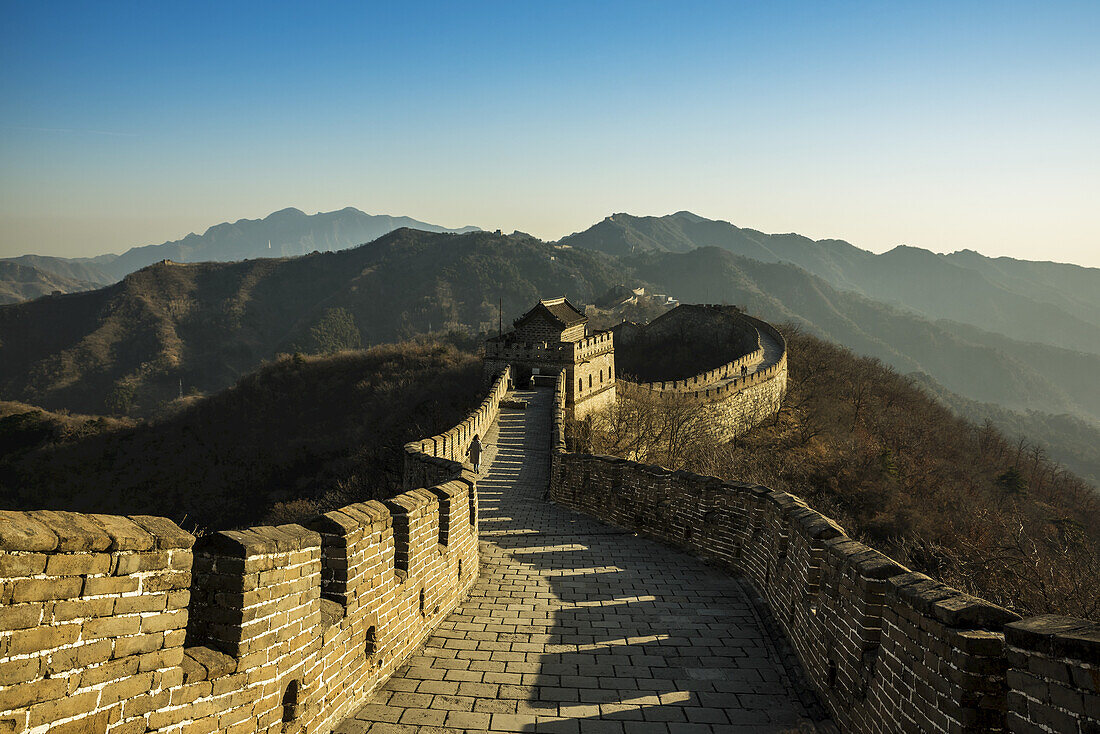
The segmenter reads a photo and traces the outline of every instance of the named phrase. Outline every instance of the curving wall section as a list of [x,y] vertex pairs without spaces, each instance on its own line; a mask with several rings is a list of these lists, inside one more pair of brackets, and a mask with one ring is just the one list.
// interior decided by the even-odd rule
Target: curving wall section
[[[628,396],[632,395],[654,394],[691,402],[699,405],[713,421],[714,425],[722,428],[727,436],[732,437],[746,431],[779,411],[786,391],[787,377],[787,351],[785,339],[780,332],[767,322],[736,312],[736,319],[745,321],[755,329],[756,349],[721,366],[681,380],[638,383],[619,380],[619,393]],[[741,366],[759,365],[756,370],[742,377],[740,373]],[[719,313],[725,310],[721,307],[702,306]],[[772,349],[765,350],[764,341],[772,345]]]
[[306,524],[219,532],[196,539],[165,518],[144,516],[125,517],[44,511],[0,513],[0,732],[102,733],[327,732],[397,669],[462,599],[478,575],[477,496],[474,476],[456,459],[474,433],[486,430],[494,419],[508,375],[502,375],[480,407],[450,432],[416,443],[425,449],[406,453],[407,462],[425,467],[406,470],[406,481],[421,475],[432,479],[385,502],[358,503],[327,513]]
[[563,419],[558,409],[551,434],[551,499],[711,560],[752,581],[799,658],[806,675],[842,730],[856,732],[1062,732],[1077,734],[1100,731],[1100,626],[1085,621],[1051,616],[1019,620],[1018,615],[909,570],[880,553],[849,538],[835,522],[808,507],[799,497],[761,487],[652,466],[611,457],[566,452]]
[[407,490],[422,486],[427,486],[454,476],[461,470],[466,462],[466,452],[475,434],[482,437],[498,418],[500,402],[506,395],[511,377],[511,366],[505,366],[493,380],[487,395],[478,408],[461,423],[441,434],[405,444],[403,487]]

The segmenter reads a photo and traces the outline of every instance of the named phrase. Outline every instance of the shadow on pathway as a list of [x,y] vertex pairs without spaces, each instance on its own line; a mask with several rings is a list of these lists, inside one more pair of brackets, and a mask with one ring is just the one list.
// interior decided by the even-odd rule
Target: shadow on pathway
[[482,573],[468,600],[452,613],[425,645],[369,702],[335,731],[345,734],[368,732],[527,731],[628,734],[815,731],[804,690],[795,688],[743,587],[736,579],[696,559],[546,501],[551,392],[547,390],[514,393],[529,402],[528,410],[502,410],[498,431],[489,433],[488,472],[479,483]]

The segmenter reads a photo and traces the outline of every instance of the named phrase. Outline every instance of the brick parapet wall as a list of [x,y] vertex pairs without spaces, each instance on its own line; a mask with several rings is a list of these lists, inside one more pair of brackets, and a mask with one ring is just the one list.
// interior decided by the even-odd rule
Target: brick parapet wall
[[[477,495],[474,476],[459,463],[439,455],[424,459],[443,480],[386,501],[355,504],[327,513],[307,524],[217,532],[197,540],[165,518],[0,511],[0,732],[141,734],[147,732],[184,733],[327,732],[395,671],[460,602],[478,576]],[[491,424],[507,386],[508,374],[500,376],[483,405],[444,437],[454,450]]]
[[[637,389],[661,393],[675,393],[679,396],[706,402],[723,400],[731,395],[781,375],[785,384],[787,369],[787,352],[785,339],[780,332],[767,322],[738,312],[736,318],[743,320],[756,329],[755,349],[720,366],[680,380],[637,383],[624,383],[628,389]],[[740,366],[758,362],[765,355],[760,336],[761,331],[765,332],[781,346],[781,355],[773,364],[764,366],[753,373],[740,378]],[[720,386],[713,384],[728,381]]]
[[762,487],[645,465],[613,457],[566,452],[559,386],[551,443],[551,499],[711,560],[752,581],[796,652],[807,677],[842,730],[857,732],[979,732],[1008,730],[1016,732],[1096,732],[1100,723],[1100,626],[1061,617],[1020,620],[1016,614],[910,571],[886,556],[848,537],[841,527],[794,496]]
[[165,519],[145,516],[121,517],[46,511],[22,512],[1,511],[0,516],[0,732],[146,731],[147,713],[168,703],[171,689],[182,682],[182,663],[190,593],[193,537]]
[[1064,732],[1071,734],[1093,734],[1100,731],[1100,629],[1097,625],[1053,615],[1045,615],[1023,620],[1006,626],[1009,689],[1007,722],[1009,731],[1021,734]]
[[[714,426],[721,428],[724,436],[731,438],[746,431],[779,411],[786,391],[787,379],[787,351],[785,339],[774,327],[766,322],[738,312],[731,312],[727,307],[703,306],[714,314],[730,313],[740,321],[746,323],[754,330],[757,349],[722,366],[682,380],[644,383],[636,383],[618,380],[619,395],[657,395],[701,406]],[[765,351],[761,345],[761,333],[765,333],[781,348],[778,357],[743,377],[739,376],[741,365],[760,361]]]
[[224,732],[327,731],[395,670],[462,599],[478,574],[477,533],[470,514],[476,489],[469,476],[399,495],[388,503],[368,502],[325,514],[309,524],[220,532],[195,540],[166,519],[43,512],[0,512],[0,732]]
[[511,375],[511,367],[504,365],[494,378],[487,395],[476,410],[472,411],[462,422],[442,434],[404,444],[403,486],[406,491],[419,487],[432,486],[458,477],[464,469],[469,469],[466,452],[475,434],[483,437],[499,416],[499,404],[507,393]]

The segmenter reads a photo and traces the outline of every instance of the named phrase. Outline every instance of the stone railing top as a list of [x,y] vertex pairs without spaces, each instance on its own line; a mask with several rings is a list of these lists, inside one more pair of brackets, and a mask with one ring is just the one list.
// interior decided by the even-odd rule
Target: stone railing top
[[221,531],[204,536],[195,544],[195,552],[213,554],[239,558],[295,551],[320,545],[320,535],[296,524],[276,526],[258,526],[239,531],[235,530]]
[[[1090,661],[1100,669],[1100,624],[1079,619],[1054,615],[1040,615],[1011,623],[1005,626],[1005,641],[1010,645],[1054,657],[1066,657],[1084,661]],[[1100,689],[1100,680],[1095,685]]]
[[116,516],[44,510],[27,512],[4,510],[0,512],[0,551],[42,551],[75,552],[132,550],[136,551],[182,549],[191,548],[196,538],[166,518],[144,515]]

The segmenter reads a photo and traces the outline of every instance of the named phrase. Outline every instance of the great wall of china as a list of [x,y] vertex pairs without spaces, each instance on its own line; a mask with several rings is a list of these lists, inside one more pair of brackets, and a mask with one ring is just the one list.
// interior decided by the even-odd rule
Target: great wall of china
[[787,353],[785,339],[770,323],[743,314],[728,306],[705,304],[679,307],[647,327],[635,327],[635,338],[643,338],[644,333],[681,312],[704,314],[712,318],[725,316],[751,327],[751,332],[736,351],[737,356],[722,365],[683,379],[636,383],[619,379],[618,391],[624,395],[651,394],[662,398],[688,402],[698,407],[722,433],[731,438],[750,429],[778,412],[786,391],[787,377]]
[[[220,532],[197,539],[164,518],[0,511],[0,732],[117,733],[367,732],[392,720],[352,715],[384,684],[404,692],[402,666],[434,634],[473,635],[462,673],[480,677],[470,703],[467,730],[538,731],[566,718],[591,718],[583,676],[570,695],[566,676],[538,673],[541,659],[560,658],[498,641],[483,621],[477,635],[445,622],[474,586],[482,561],[478,480],[462,461],[473,434],[494,432],[508,409],[511,369],[503,367],[478,410],[448,432],[406,446],[404,492],[385,502],[366,502],[328,513],[307,524]],[[568,452],[564,423],[574,380],[562,372],[553,386],[546,448],[536,452],[512,418],[508,463],[536,469],[524,507],[536,507],[544,486],[555,503],[705,559],[753,585],[828,715],[845,732],[1062,732],[1082,734],[1100,732],[1100,625],[1051,615],[1026,619],[913,572],[846,536],[842,528],[791,494],[604,456]],[[704,405],[746,396],[735,421],[755,420],[742,412],[775,403],[748,397],[754,387],[781,397],[786,381],[786,349],[768,366],[742,378],[738,361],[707,372],[699,384],[633,388],[679,393]],[[551,717],[528,716],[504,681],[523,682],[525,696],[546,700],[539,681],[567,701]],[[478,714],[477,695],[512,701],[512,714]],[[539,602],[520,595],[517,604],[487,604],[529,619]],[[522,470],[497,470],[496,493],[507,493]],[[616,704],[599,722],[629,733],[631,718],[619,723]],[[728,695],[731,709],[752,704],[712,686],[713,696]],[[439,704],[454,707],[459,696],[439,695]],[[500,644],[516,646],[496,662]],[[662,713],[670,706],[657,690]]]
[[291,525],[219,532],[196,539],[165,518],[87,515],[65,512],[0,512],[0,732],[99,733],[328,732],[410,656],[465,595],[478,575],[476,483],[457,458],[473,434],[494,422],[509,379],[507,371],[497,379],[483,403],[464,422],[408,451],[405,478],[415,488],[386,501],[355,504],[318,517],[306,527]]

